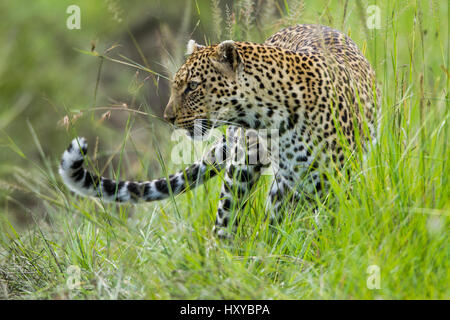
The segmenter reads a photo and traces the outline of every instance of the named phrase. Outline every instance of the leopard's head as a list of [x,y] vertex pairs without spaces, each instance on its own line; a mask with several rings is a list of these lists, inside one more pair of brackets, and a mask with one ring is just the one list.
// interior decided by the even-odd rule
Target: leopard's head
[[175,75],[173,80],[170,99],[164,113],[164,118],[178,128],[185,129],[191,138],[200,138],[212,128],[235,121],[237,113],[236,108],[239,100],[243,100],[243,95],[238,86],[238,78],[243,69],[243,61],[238,47],[234,41],[225,41],[217,45],[201,46],[190,40],[187,53],[191,54]]

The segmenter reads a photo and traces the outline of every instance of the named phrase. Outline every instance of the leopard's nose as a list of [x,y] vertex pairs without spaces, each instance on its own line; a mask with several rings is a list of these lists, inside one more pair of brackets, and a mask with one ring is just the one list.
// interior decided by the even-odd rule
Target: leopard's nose
[[165,109],[164,114],[164,119],[168,122],[172,124],[174,124],[176,117],[175,112],[173,106],[173,102],[172,104],[170,100],[169,102]]
[[169,114],[166,112],[164,112],[164,117],[165,121],[170,122],[168,123],[174,124],[176,118],[175,115]]

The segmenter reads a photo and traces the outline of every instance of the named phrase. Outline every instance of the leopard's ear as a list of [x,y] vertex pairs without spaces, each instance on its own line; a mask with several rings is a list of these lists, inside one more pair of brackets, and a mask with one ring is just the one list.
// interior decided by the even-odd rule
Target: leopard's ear
[[243,62],[240,54],[235,42],[231,40],[227,40],[217,45],[216,49],[214,53],[210,58],[213,65],[218,71],[229,77],[235,78],[238,70],[243,66]]
[[197,50],[204,47],[203,45],[200,45],[195,42],[196,41],[192,39],[188,41],[186,54],[189,55],[190,55]]

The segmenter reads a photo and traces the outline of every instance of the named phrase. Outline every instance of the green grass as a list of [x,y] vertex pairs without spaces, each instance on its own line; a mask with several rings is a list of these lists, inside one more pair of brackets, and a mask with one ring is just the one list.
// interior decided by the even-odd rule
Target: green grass
[[[12,172],[10,180],[2,180],[2,200],[0,223],[0,298],[136,299],[450,299],[450,233],[449,145],[449,83],[448,3],[439,1],[376,1],[381,10],[381,30],[366,29],[363,14],[369,2],[337,1],[300,5],[292,1],[277,2],[274,13],[268,8],[260,8],[262,13],[282,15],[279,19],[269,19],[261,14],[255,22],[248,15],[248,4],[235,9],[235,21],[228,21],[225,12],[216,6],[196,1],[191,10],[199,32],[212,42],[225,39],[231,34],[236,40],[245,39],[259,41],[282,26],[296,22],[326,24],[350,34],[375,68],[382,93],[382,118],[379,141],[363,163],[351,159],[348,164],[354,174],[349,178],[338,174],[330,177],[331,188],[326,199],[319,203],[320,227],[316,226],[310,209],[298,208],[274,229],[265,223],[263,206],[270,181],[265,177],[241,214],[241,224],[232,243],[218,241],[211,232],[219,196],[221,176],[211,180],[201,187],[167,201],[131,206],[104,205],[98,200],[81,198],[73,195],[63,186],[57,174],[57,162],[66,145],[56,145],[50,155],[40,132],[28,121],[24,127],[40,157],[32,158],[13,135],[4,140],[9,149],[24,165],[16,165],[13,160],[2,164],[3,171]],[[109,144],[115,151],[109,154],[100,136],[97,157],[93,156],[94,140],[90,140],[92,164],[101,172],[104,168],[97,165],[97,159],[119,158],[114,170],[109,166],[104,175],[126,177],[132,172],[141,180],[156,170],[162,176],[182,167],[170,162],[171,145],[163,141],[155,128],[151,127],[146,138],[147,148],[144,153],[136,114],[130,113],[125,119],[124,132],[105,131],[93,115],[95,128],[111,135]],[[222,14],[226,27],[220,36],[207,33],[212,14]],[[17,225],[9,214],[13,206],[33,218],[27,227]],[[368,267],[378,265],[380,272],[380,289],[370,289]],[[32,206],[15,199],[13,191],[25,193],[34,200]],[[73,124],[69,136],[93,134]],[[95,73],[90,87],[97,86]],[[70,286],[79,275],[79,282],[75,287]]]

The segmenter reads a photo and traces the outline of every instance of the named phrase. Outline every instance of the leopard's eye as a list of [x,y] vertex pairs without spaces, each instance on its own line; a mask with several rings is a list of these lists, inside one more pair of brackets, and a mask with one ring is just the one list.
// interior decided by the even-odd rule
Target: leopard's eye
[[190,90],[194,90],[198,87],[198,83],[196,82],[193,81],[189,82],[188,86]]
[[189,93],[189,92],[194,90],[198,87],[198,83],[196,82],[193,81],[189,82],[184,92],[185,94]]

